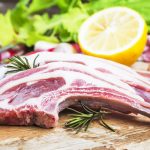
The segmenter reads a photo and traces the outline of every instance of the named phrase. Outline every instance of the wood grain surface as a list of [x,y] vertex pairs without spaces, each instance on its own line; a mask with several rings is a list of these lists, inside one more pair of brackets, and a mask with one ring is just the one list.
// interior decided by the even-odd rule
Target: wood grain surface
[[150,121],[148,118],[138,115],[139,116],[129,115],[125,115],[117,113],[110,115],[104,120],[109,124],[117,131],[114,133],[98,125],[96,122],[92,123],[90,127],[87,132],[82,132],[78,134],[74,134],[76,133],[63,128],[63,124],[68,118],[68,113],[65,112],[61,114],[58,128],[50,129],[44,129],[36,127],[26,127],[4,126],[0,126],[0,150],[32,150],[36,149],[43,150],[76,150],[80,149],[95,150],[118,150],[123,149],[136,150],[148,150],[150,147]]
[[146,117],[140,115],[134,116],[136,115],[126,115],[115,113],[108,115],[105,121],[117,131],[114,133],[100,126],[95,122],[93,122],[87,132],[80,132],[79,134],[75,134],[75,132],[63,128],[64,123],[66,122],[69,117],[67,111],[60,113],[59,126],[53,129],[44,129],[36,127],[29,127],[7,126],[0,126],[0,150],[150,150],[150,119]]

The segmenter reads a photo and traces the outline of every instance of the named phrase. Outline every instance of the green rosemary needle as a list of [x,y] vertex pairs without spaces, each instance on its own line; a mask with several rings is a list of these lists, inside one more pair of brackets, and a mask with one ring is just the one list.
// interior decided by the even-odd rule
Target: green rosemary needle
[[65,127],[68,128],[76,130],[76,133],[79,133],[83,128],[86,132],[90,124],[93,120],[97,120],[99,124],[108,129],[112,131],[113,132],[115,132],[115,130],[103,121],[105,120],[103,119],[106,114],[111,113],[101,109],[99,111],[95,111],[91,109],[82,103],[80,102],[82,109],[83,107],[84,112],[81,112],[71,108],[67,108],[70,110],[74,112],[76,114],[72,114],[70,115],[72,118],[68,120],[65,124]]
[[28,59],[25,57],[21,58],[20,56],[15,56],[9,59],[10,60],[10,64],[6,66],[6,67],[10,69],[10,70],[6,72],[6,74],[13,73],[26,70],[33,68],[35,68],[39,66],[39,64],[36,64],[36,61],[39,55],[37,55],[34,60],[33,63],[32,67],[29,63]]

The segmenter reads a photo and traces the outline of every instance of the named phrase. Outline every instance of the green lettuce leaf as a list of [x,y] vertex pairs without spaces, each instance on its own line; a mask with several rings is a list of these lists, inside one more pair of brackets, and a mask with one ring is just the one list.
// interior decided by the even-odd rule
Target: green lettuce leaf
[[[45,40],[51,42],[77,42],[78,32],[81,25],[90,15],[105,8],[116,6],[124,6],[129,7],[135,10],[141,14],[148,24],[149,32],[150,34],[150,9],[149,0],[87,0],[53,0],[55,1],[49,0],[19,0],[15,8],[9,11],[4,15],[0,13],[0,44],[3,46],[21,43],[23,43],[28,46],[33,46],[37,41],[41,40]],[[59,10],[57,14],[51,14],[49,15],[45,13],[45,9],[51,9],[54,7]]]
[[32,0],[29,7],[28,10],[29,8],[28,12],[29,10],[29,13],[33,13],[38,11],[42,11],[41,10],[49,8],[55,5],[57,1],[58,0]]
[[8,11],[7,12],[5,15],[1,14],[0,15],[0,46],[5,46],[10,44],[11,43],[15,43],[16,37],[16,33],[14,31],[11,21],[10,17],[11,13],[12,12]]
[[60,41],[65,42],[73,41],[77,41],[77,34],[80,27],[84,20],[85,21],[89,16],[89,15],[81,10],[82,9],[76,8],[72,8],[74,9],[71,9],[66,13],[56,15],[55,14],[52,18],[49,23],[49,29],[53,29],[52,35],[54,35],[58,36]]

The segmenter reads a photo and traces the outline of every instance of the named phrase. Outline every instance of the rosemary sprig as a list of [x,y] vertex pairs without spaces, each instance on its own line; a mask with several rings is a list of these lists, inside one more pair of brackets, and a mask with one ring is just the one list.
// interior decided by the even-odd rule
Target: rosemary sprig
[[39,64],[36,64],[36,61],[39,55],[37,55],[34,60],[33,63],[32,67],[29,63],[28,59],[24,57],[24,58],[19,57],[21,56],[15,56],[9,59],[10,60],[10,64],[6,66],[6,67],[10,69],[10,70],[6,72],[6,74],[13,73],[26,70],[33,68],[35,68],[39,66]]
[[70,128],[76,130],[76,133],[79,133],[83,128],[85,132],[86,130],[87,132],[87,130],[90,124],[93,120],[97,120],[99,124],[113,132],[115,132],[115,130],[107,124],[104,121],[104,117],[105,115],[111,113],[104,110],[100,109],[98,112],[91,109],[82,103],[80,101],[81,106],[85,112],[84,113],[71,108],[67,108],[70,110],[74,112],[76,114],[71,114],[72,118],[68,120],[65,124],[66,129],[67,128]]

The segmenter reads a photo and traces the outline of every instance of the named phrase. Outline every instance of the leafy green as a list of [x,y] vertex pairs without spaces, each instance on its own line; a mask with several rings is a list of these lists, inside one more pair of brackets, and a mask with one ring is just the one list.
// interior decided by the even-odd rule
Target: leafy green
[[[105,8],[116,6],[124,6],[129,7],[137,11],[143,16],[147,23],[149,28],[150,33],[150,7],[149,0],[54,0],[56,1],[48,0],[19,0],[17,4],[14,9],[6,11],[6,14],[0,14],[0,42],[1,46],[3,46],[15,44],[22,43],[28,46],[34,45],[36,41],[43,40],[53,42],[76,42],[77,40],[78,32],[81,25],[90,15]],[[56,13],[47,14],[44,10],[48,10],[52,11],[53,9],[54,6],[58,11],[57,15]]]
[[29,18],[27,5],[29,2],[29,0],[20,0],[16,6],[12,11],[11,9],[11,21],[15,31],[18,31],[20,27],[21,27],[25,24],[29,23]]
[[23,43],[27,45],[27,46],[31,46],[38,41],[41,40],[49,42],[56,42],[54,43],[58,42],[58,39],[56,37],[52,36],[49,37],[38,33],[39,32],[35,32],[34,28],[31,27],[34,27],[27,24],[26,25],[21,28],[20,27],[19,33],[17,38],[17,42],[19,43]]
[[58,40],[56,37],[52,36],[50,37],[43,34],[46,32],[49,22],[50,18],[49,17],[46,13],[42,15],[36,14],[32,15],[32,13],[49,7],[53,4],[50,0],[49,1],[47,0],[44,1],[34,0],[29,4],[30,1],[28,0],[20,0],[18,4],[16,5],[15,9],[12,10],[11,15],[11,21],[15,31],[17,33],[17,37],[16,42],[18,43],[22,43],[28,46],[32,46],[36,41],[43,40],[50,42],[58,42]]
[[55,5],[57,0],[32,0],[32,1],[29,7],[29,11],[28,9],[29,13],[31,13],[36,12],[47,8],[51,7]]
[[88,14],[83,12],[81,9],[77,8],[73,8],[71,9],[66,13],[59,15],[61,14],[54,15],[52,19],[50,20],[49,27],[47,28],[51,29],[55,32],[51,33],[59,37],[59,40],[65,42],[73,41],[77,41],[77,34],[80,27],[84,20],[86,20],[89,16]]
[[13,27],[11,23],[10,16],[10,11],[6,11],[8,12],[4,15],[0,14],[0,46],[5,46],[11,43],[14,43],[15,41],[16,34],[15,33],[13,29]]
[[45,15],[34,15],[32,18],[33,22],[33,26],[37,33],[41,33],[42,34],[48,29],[49,23],[50,22],[48,14],[43,14]]

